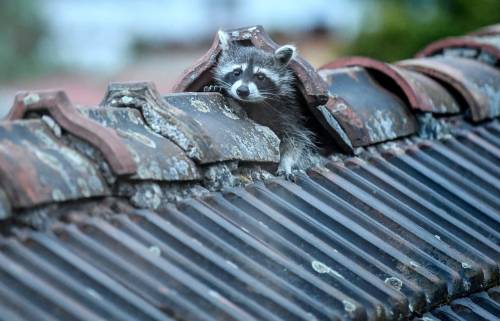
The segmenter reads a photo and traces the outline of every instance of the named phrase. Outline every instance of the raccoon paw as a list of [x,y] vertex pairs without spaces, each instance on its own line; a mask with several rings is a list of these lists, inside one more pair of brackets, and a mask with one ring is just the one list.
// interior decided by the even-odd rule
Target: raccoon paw
[[224,93],[224,88],[222,86],[214,85],[210,85],[208,86],[204,86],[203,91],[206,92],[215,92]]
[[275,174],[278,176],[282,176],[285,179],[289,181],[295,181],[295,175],[292,173],[291,169],[287,169],[280,167],[279,167]]

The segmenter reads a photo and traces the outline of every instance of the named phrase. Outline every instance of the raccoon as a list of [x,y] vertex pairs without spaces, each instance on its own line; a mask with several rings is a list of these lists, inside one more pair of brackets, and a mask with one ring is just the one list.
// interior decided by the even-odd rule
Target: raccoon
[[289,180],[292,176],[292,170],[302,170],[312,165],[316,147],[314,143],[314,135],[305,125],[305,115],[297,99],[294,84],[294,76],[288,65],[295,56],[297,51],[293,45],[285,45],[278,48],[272,53],[253,47],[243,46],[230,41],[230,37],[225,31],[219,31],[218,35],[222,51],[214,71],[214,78],[216,85],[205,87],[205,91],[219,91],[226,95],[230,104],[244,111],[248,117],[260,124],[268,127],[275,132],[280,139],[280,161],[276,175],[284,175]]

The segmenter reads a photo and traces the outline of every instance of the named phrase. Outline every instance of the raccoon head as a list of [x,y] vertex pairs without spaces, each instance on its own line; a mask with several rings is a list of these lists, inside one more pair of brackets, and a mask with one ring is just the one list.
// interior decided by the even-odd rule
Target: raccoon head
[[293,75],[291,71],[287,66],[294,57],[296,53],[296,48],[291,45],[285,45],[276,49],[273,54],[253,47],[238,45],[230,41],[230,36],[225,32],[219,30],[219,39],[222,50],[221,55],[214,71],[214,78],[218,84],[224,88],[232,97],[238,100],[248,102],[261,102],[267,100],[279,99],[285,96],[293,95]]

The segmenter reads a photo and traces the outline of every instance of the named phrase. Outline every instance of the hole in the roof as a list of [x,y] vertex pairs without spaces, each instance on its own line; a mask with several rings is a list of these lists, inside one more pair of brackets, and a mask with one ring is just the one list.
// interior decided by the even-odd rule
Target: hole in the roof
[[241,46],[249,47],[254,46],[251,40],[249,39],[246,39],[242,40],[237,40],[236,43]]
[[333,140],[329,138],[329,135],[324,127],[320,124],[318,120],[313,114],[300,90],[296,84],[295,88],[296,92],[296,98],[298,102],[305,117],[305,127],[315,134],[315,144],[320,148],[320,152],[325,155],[328,155],[335,151],[338,152],[342,150]]
[[[305,117],[305,126],[315,134],[315,142],[325,154],[330,154],[334,151],[338,151],[343,150],[337,144],[333,143],[331,139],[328,139],[329,135],[313,114],[308,106],[308,105],[302,91],[297,83],[298,79],[297,74],[293,71],[295,78],[295,83],[294,87],[297,101]],[[220,52],[216,58],[216,62],[214,66],[199,76],[197,80],[193,86],[195,91],[202,91],[205,86],[215,84],[215,81],[213,77],[215,67],[220,59]],[[250,39],[247,39],[235,41],[238,46],[254,46]]]

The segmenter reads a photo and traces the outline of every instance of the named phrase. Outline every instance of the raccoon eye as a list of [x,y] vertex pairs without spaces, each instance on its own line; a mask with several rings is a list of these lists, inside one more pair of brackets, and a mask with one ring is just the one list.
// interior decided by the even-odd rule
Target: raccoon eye
[[267,77],[262,73],[258,73],[254,76],[256,76],[258,80],[263,80]]
[[233,71],[233,75],[235,76],[239,76],[242,72],[243,71],[239,68],[234,70]]

